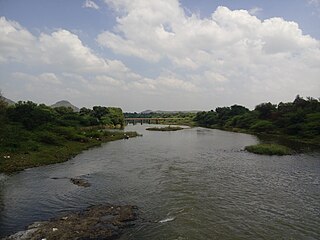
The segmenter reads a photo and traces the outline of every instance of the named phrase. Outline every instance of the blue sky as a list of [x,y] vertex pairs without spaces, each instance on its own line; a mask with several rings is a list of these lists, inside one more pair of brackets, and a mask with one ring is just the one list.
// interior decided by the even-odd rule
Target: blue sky
[[181,110],[201,109],[206,110],[221,106],[240,104],[252,108],[259,103],[268,101],[275,102],[293,100],[296,95],[319,97],[320,89],[320,0],[265,1],[253,0],[242,1],[176,0],[145,1],[141,0],[76,0],[70,1],[54,0],[0,0],[0,89],[5,96],[14,100],[29,100],[49,104],[65,98],[78,106],[90,107],[94,105],[121,106],[125,111],[141,111],[146,109]]

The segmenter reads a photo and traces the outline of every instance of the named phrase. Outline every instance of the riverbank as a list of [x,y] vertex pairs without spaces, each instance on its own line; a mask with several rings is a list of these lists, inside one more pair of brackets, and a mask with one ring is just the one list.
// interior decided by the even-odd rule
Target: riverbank
[[136,207],[129,205],[120,206],[114,205],[101,205],[97,206],[91,207],[83,211],[69,214],[59,218],[37,223],[35,223],[28,227],[26,231],[22,231],[4,238],[4,240],[39,239],[48,239],[46,240],[55,239],[63,240],[74,239],[114,239],[119,237],[122,233],[123,229],[133,225],[133,221],[137,219]]
[[292,149],[289,148],[281,145],[275,144],[257,144],[255,145],[246,146],[245,149],[245,150],[252,153],[263,155],[276,155],[280,156],[287,155],[292,155],[293,153]]
[[267,143],[271,144],[273,143],[283,145],[288,145],[292,146],[292,145],[297,149],[293,149],[299,152],[307,152],[313,150],[320,150],[320,141],[317,140],[319,139],[307,139],[296,136],[280,134],[262,133],[251,131],[247,129],[235,128],[223,128],[215,127],[203,126],[197,125],[200,127],[202,127],[210,129],[214,129],[231,132],[249,134],[253,135],[259,138],[263,143]]
[[1,156],[0,167],[0,173],[11,174],[15,172],[21,171],[28,168],[35,167],[52,164],[64,162],[75,156],[83,151],[93,147],[97,147],[104,143],[117,140],[129,138],[138,136],[138,133],[134,132],[110,131],[105,131],[105,130],[98,133],[89,131],[85,134],[91,137],[82,138],[78,141],[70,140],[66,140],[66,139],[57,145],[51,144],[44,144],[38,147],[35,151],[15,152],[2,152],[0,156]]

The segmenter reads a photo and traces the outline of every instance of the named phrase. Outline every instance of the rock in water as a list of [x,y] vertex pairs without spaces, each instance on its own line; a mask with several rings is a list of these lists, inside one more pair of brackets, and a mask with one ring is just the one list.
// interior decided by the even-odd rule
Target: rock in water
[[87,180],[79,178],[70,178],[70,181],[74,184],[78,186],[85,187],[90,187],[91,185]]
[[18,233],[5,238],[7,240],[23,240],[21,239],[30,240],[42,239],[53,240],[86,239],[113,239],[119,236],[124,228],[133,225],[133,221],[136,220],[136,207],[129,205],[121,206],[101,205],[89,208],[84,211],[70,214],[66,216],[37,224],[29,227],[27,231]]

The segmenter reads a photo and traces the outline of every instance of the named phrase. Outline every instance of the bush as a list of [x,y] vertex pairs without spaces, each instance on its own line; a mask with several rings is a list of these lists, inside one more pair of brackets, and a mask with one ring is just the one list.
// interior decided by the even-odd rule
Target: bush
[[36,137],[39,142],[51,145],[55,145],[57,146],[61,145],[61,144],[63,140],[60,136],[58,136],[55,134],[51,132],[47,131],[42,131],[37,133],[36,132]]
[[275,128],[273,124],[269,121],[265,120],[261,120],[259,121],[250,127],[250,129],[256,132],[271,132]]
[[258,145],[246,146],[245,149],[249,152],[251,152],[256,154],[267,155],[280,155],[278,156],[285,155],[290,155],[292,154],[292,150],[289,148],[281,145],[275,144],[256,144]]
[[98,138],[100,138],[102,135],[102,133],[98,131],[97,131],[93,130],[95,131],[90,131],[85,134],[87,137]]
[[1,126],[0,133],[0,152],[11,151],[11,152],[15,152],[22,147],[23,143],[27,141],[31,136],[30,132],[29,132],[24,129],[19,124],[15,124],[9,125],[5,124]]

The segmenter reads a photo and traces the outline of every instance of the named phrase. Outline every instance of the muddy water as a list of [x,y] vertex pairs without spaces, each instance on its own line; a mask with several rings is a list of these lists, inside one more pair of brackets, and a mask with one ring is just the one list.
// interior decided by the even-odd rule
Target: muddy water
[[[320,239],[320,153],[304,154],[279,157],[259,156],[242,151],[244,146],[257,143],[257,138],[250,135],[199,128],[188,129],[175,132],[149,132],[144,129],[149,125],[129,126],[127,130],[134,130],[142,133],[143,137],[108,143],[99,148],[92,149],[81,154],[66,163],[30,169],[10,177],[0,176],[0,236],[15,232],[36,221],[43,220],[62,215],[71,210],[80,210],[99,203],[134,204],[139,207],[141,221],[125,232],[120,239],[275,239]],[[92,186],[85,188],[74,185],[68,179],[77,177],[87,180]]]

